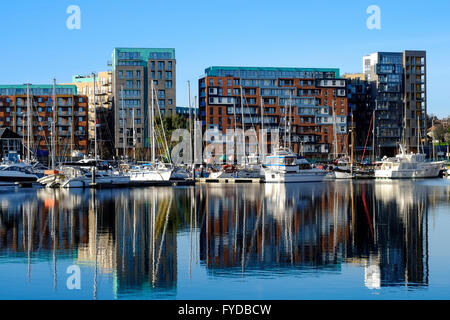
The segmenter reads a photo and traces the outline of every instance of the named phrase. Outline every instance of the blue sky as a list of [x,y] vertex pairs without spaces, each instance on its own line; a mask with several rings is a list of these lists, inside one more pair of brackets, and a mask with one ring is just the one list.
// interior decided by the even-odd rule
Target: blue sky
[[[3,1],[0,5],[2,16],[0,23],[2,49],[0,53],[0,84],[50,83],[54,77],[60,82],[70,82],[72,75],[107,70],[113,47],[172,47],[176,48],[177,68],[177,105],[187,105],[187,81],[191,79],[193,94],[197,88],[196,83],[206,67],[214,65],[310,67],[338,67],[342,72],[362,72],[362,55],[377,51],[427,50],[428,68],[428,112],[442,117],[450,114],[450,66],[448,62],[450,55],[450,2],[409,0],[387,1],[376,0],[316,1],[260,1],[246,0],[210,1],[96,0],[51,0],[31,1]],[[378,5],[381,10],[381,30],[369,30],[366,26],[367,15],[366,10],[369,5]],[[81,8],[81,30],[66,29],[67,7],[74,4]]]

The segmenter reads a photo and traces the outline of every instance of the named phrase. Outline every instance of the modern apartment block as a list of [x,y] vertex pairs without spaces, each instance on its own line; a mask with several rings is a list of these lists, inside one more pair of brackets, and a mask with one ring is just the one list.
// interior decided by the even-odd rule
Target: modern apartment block
[[[375,129],[375,147],[377,156],[394,155],[398,148],[399,143],[404,143],[410,151],[417,151],[417,137],[425,137],[426,101],[426,51],[405,51],[403,52],[377,52],[363,57],[363,72],[371,86],[372,102],[369,107],[375,111],[374,125]],[[417,132],[418,121],[420,128]]]
[[403,98],[405,114],[405,119],[406,123],[405,128],[405,142],[412,150],[417,149],[417,145],[422,143],[422,139],[426,138],[426,132],[427,128],[426,124],[427,108],[426,77],[426,51],[414,51],[408,50],[403,52],[404,80],[404,94]]
[[99,151],[99,155],[102,157],[114,154],[114,119],[113,110],[112,73],[110,70],[96,73],[95,87],[97,107],[95,115],[94,110],[94,82],[93,75],[76,75],[72,77],[72,84],[76,86],[78,93],[88,96],[89,100],[88,125],[88,131],[89,143],[88,147],[90,152],[94,153],[95,123],[97,123],[97,139]]
[[[344,155],[348,153],[348,136],[347,119],[348,115],[347,80],[339,78],[339,69],[316,68],[269,68],[247,67],[222,67],[214,66],[206,69],[205,74],[199,81],[199,116],[203,124],[203,130],[210,129],[215,129],[225,135],[228,130],[236,128],[255,129],[258,136],[262,124],[265,129],[279,129],[280,146],[289,138],[290,127],[291,147],[293,151],[310,158],[326,159]],[[267,153],[272,151],[270,134],[267,138]],[[261,125],[261,115],[264,119]]]
[[[69,157],[75,152],[87,153],[88,131],[87,117],[88,109],[88,97],[77,94],[77,88],[73,85],[57,85],[56,88],[56,145],[57,143],[56,153],[57,157]],[[30,95],[31,134],[30,149],[37,157],[44,157],[48,155],[49,147],[51,144],[51,129],[53,118],[53,85],[29,85]],[[27,116],[28,112],[27,105],[27,85],[0,85],[0,127],[5,127],[15,132],[26,140],[28,135],[27,128],[28,121]]]
[[373,142],[372,135],[373,111],[375,103],[375,100],[372,96],[372,88],[370,84],[366,79],[366,75],[359,73],[352,74],[345,74],[341,76],[348,80],[348,98],[349,108],[353,114],[353,118],[355,129],[355,133],[354,137],[355,141],[354,151],[356,156],[362,157],[363,153],[366,160],[373,158]]
[[[151,87],[152,80],[154,85],[154,106],[159,108],[162,115],[176,115],[176,62],[174,49],[152,48],[115,48],[112,57],[112,90],[114,99],[114,141],[117,156],[122,156],[125,149],[125,154],[130,154],[135,147],[137,151],[136,156],[142,159],[146,153],[144,149],[149,147],[148,114],[152,96]],[[135,134],[133,138],[133,126]],[[134,116],[134,127],[132,120]]]

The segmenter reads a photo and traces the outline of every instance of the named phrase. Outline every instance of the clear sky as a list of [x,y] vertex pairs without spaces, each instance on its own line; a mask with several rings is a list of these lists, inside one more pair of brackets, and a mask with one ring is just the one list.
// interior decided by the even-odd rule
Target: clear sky
[[[362,56],[377,51],[402,51],[406,49],[427,51],[428,111],[441,117],[450,115],[450,1],[390,0],[302,1],[229,0],[225,1],[205,0],[198,1],[108,0],[43,0],[39,1],[5,0],[0,3],[1,19],[0,84],[51,83],[54,76],[59,83],[71,81],[72,75],[107,70],[113,47],[172,47],[176,49],[177,67],[177,105],[187,105],[187,81],[191,80],[193,96],[197,89],[197,81],[207,67],[214,65],[245,66],[336,67],[341,69],[341,73],[362,71]],[[81,10],[81,30],[69,30],[66,26],[67,15],[66,10],[69,5],[78,5]],[[369,16],[365,11],[369,5],[378,5],[381,10],[381,30],[369,30],[365,24]]]

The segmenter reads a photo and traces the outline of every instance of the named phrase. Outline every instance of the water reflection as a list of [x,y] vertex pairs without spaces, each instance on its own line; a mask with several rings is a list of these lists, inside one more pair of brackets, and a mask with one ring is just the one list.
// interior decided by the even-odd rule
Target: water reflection
[[98,298],[98,274],[110,274],[113,282],[114,298],[140,291],[158,291],[170,296],[175,295],[180,272],[192,279],[192,266],[200,266],[216,279],[232,277],[246,277],[308,276],[312,274],[339,273],[345,264],[353,264],[364,268],[364,277],[360,283],[371,289],[392,286],[422,287],[429,285],[428,248],[428,210],[450,200],[449,187],[436,187],[414,182],[356,182],[340,181],[319,184],[281,185],[252,185],[198,186],[194,188],[157,188],[122,190],[73,191],[33,190],[6,190],[0,194],[0,264],[6,261],[22,261],[27,264],[27,274],[23,276],[30,280],[33,276],[33,263],[40,261],[51,261],[53,285],[56,289],[58,279],[57,266],[59,259],[71,259],[77,265],[93,268],[92,298]]

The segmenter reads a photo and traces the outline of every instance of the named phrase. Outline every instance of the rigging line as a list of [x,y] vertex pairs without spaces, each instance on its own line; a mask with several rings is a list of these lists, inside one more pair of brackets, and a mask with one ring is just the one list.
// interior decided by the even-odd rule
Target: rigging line
[[364,160],[366,149],[368,141],[371,131],[371,129],[373,122],[375,114],[376,113],[373,113],[369,127],[368,132],[366,139],[366,140],[363,153],[361,162],[365,161]]

